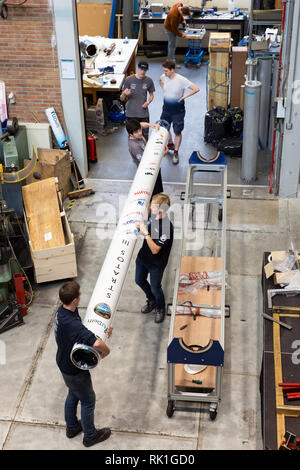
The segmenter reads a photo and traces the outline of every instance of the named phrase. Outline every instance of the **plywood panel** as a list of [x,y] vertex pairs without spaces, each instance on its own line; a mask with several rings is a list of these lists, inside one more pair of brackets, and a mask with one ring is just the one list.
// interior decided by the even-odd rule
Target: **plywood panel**
[[77,4],[78,24],[79,36],[89,35],[90,36],[99,36],[108,37],[110,20],[112,5],[113,4],[82,3]]
[[[216,385],[216,367],[210,366],[206,367],[202,372],[195,374],[188,374],[184,369],[184,364],[175,364],[175,376],[174,383],[176,387],[185,387],[197,389],[208,388],[214,389]],[[191,382],[191,380],[200,380],[203,384],[196,384]]]
[[[194,320],[193,315],[181,314],[177,314],[175,318],[173,336],[177,338],[182,338],[185,344],[190,345],[198,345],[203,347],[207,345],[211,339],[216,340],[220,340],[221,320],[220,318],[210,318],[202,316],[196,316]],[[189,325],[182,330],[179,329],[185,325]]]
[[49,248],[53,248],[65,245],[65,239],[62,224],[60,211],[58,202],[55,178],[50,178],[22,187],[23,199],[30,238],[33,250],[40,250]]

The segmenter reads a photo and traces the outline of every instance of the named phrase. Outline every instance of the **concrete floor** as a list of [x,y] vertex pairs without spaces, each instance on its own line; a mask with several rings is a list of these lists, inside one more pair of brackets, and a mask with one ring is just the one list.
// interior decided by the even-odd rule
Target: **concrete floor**
[[[210,421],[206,406],[202,404],[177,408],[171,419],[166,416],[167,398],[167,368],[166,355],[170,316],[161,325],[154,324],[154,314],[142,315],[138,312],[144,301],[144,295],[134,282],[134,260],[132,260],[114,320],[114,332],[109,342],[111,353],[92,373],[97,399],[94,421],[98,427],[109,426],[113,429],[111,438],[89,450],[138,450],[206,450],[210,449],[243,450],[262,449],[259,383],[262,353],[262,319],[261,264],[264,251],[288,249],[292,240],[296,248],[300,247],[299,216],[300,204],[298,200],[278,200],[267,192],[265,172],[261,177],[261,185],[251,187],[239,186],[237,173],[229,166],[231,197],[228,201],[227,222],[227,256],[228,286],[226,303],[231,305],[231,317],[226,319],[225,332],[225,361],[222,385],[222,397],[216,421]],[[58,291],[63,280],[35,286],[35,296],[23,325],[1,334],[0,379],[0,448],[5,449],[36,449],[88,450],[82,446],[82,434],[71,440],[65,437],[64,408],[66,389],[55,362],[56,346],[53,331],[54,315],[59,304]],[[100,159],[91,170],[87,184],[95,189],[95,195],[77,200],[68,215],[75,240],[79,280],[82,292],[80,311],[83,317],[110,242],[109,238],[115,227],[115,220],[129,190],[131,173],[121,178],[122,168],[129,166],[124,146],[124,167],[114,164],[114,171],[120,170],[119,175],[111,174],[112,169]],[[182,204],[180,197],[186,174],[186,162],[175,170],[168,161],[164,161],[165,182],[164,189],[170,196],[173,204]],[[176,238],[164,279],[164,286],[167,302],[172,302],[175,271],[180,240]],[[112,141],[117,146],[124,145],[126,138],[124,129],[115,134],[101,139],[103,156],[109,157]],[[196,134],[186,129],[195,138],[191,143],[185,134],[182,152],[187,158],[191,151],[198,148]],[[217,227],[214,214],[207,230],[213,240]],[[104,216],[110,203],[115,208],[114,213]],[[199,186],[199,191],[211,191],[209,187]],[[193,110],[195,120],[198,112],[197,107]],[[135,255],[141,244],[138,240]],[[122,181],[110,181],[113,177]]]
[[[222,386],[222,398],[216,421],[210,421],[205,404],[194,404],[190,410],[181,406],[170,419],[166,416],[167,396],[167,371],[166,354],[170,316],[161,325],[154,324],[154,315],[140,315],[139,310],[144,301],[143,294],[134,283],[134,260],[131,264],[114,321],[114,332],[110,341],[111,355],[91,372],[97,397],[95,420],[97,426],[112,426],[111,439],[91,449],[160,449],[164,450],[225,449],[261,449],[259,377],[262,353],[262,323],[261,264],[264,251],[286,249],[292,240],[295,246],[299,246],[299,200],[278,200],[269,197],[259,188],[249,200],[239,195],[240,189],[232,187],[232,200],[228,199],[227,230],[227,252],[228,288],[226,301],[231,307],[231,317],[226,319],[225,336],[225,362]],[[1,360],[0,444],[3,449],[82,449],[82,435],[70,440],[65,437],[63,409],[66,389],[55,363],[56,346],[53,331],[54,314],[59,303],[58,290],[62,280],[37,286],[34,300],[25,319],[25,324],[2,334],[0,340],[5,346],[5,361]],[[109,201],[117,207],[128,191],[128,183],[112,183],[90,178],[86,183],[95,189],[95,195],[77,201],[68,215],[75,238],[77,252],[78,278],[83,292],[80,311],[83,316],[109,244],[109,234],[115,226],[103,219],[101,205],[103,201]],[[171,302],[177,256],[180,239],[175,242],[164,279],[164,285],[167,301]],[[167,184],[165,189],[171,196],[172,202],[180,204],[181,185]],[[208,227],[213,237],[216,228],[214,216]]]

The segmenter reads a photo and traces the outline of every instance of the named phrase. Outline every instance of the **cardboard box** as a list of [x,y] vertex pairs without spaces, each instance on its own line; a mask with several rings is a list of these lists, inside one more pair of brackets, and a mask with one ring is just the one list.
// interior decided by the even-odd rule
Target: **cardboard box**
[[254,51],[255,50],[268,50],[269,48],[270,41],[268,40],[263,40],[259,41],[255,40],[256,41],[252,41],[251,45],[251,49]]
[[232,47],[231,73],[231,80],[230,103],[230,107],[242,107],[241,98],[241,87],[245,82],[246,66],[246,62],[248,55],[248,47]]
[[[61,192],[62,200],[65,200],[69,192],[73,190],[73,187],[71,181],[71,170],[70,157],[68,152],[64,150],[54,149],[47,149],[37,148],[38,160],[34,169],[34,173],[39,173],[42,180],[52,177],[56,177],[58,180],[58,190]],[[26,183],[29,184],[39,181],[32,174],[26,179]],[[28,163],[25,159],[25,164]]]
[[283,284],[288,285],[293,279],[297,271],[288,271],[286,272],[280,272],[274,273],[273,279],[275,284],[277,285],[279,284]]
[[[275,265],[281,261],[283,261],[287,254],[287,252],[285,251],[274,251],[270,253],[268,263],[264,266],[264,270],[265,274],[267,280],[268,279],[272,276],[274,277],[274,281],[276,284],[275,279],[276,281],[281,277],[275,276],[277,274],[284,274],[286,273],[277,272],[276,274],[274,266],[273,263],[274,261]],[[296,255],[299,263],[300,263],[300,256],[298,252],[295,252]],[[286,272],[290,272],[292,271],[288,271]],[[283,279],[283,277],[280,278]]]

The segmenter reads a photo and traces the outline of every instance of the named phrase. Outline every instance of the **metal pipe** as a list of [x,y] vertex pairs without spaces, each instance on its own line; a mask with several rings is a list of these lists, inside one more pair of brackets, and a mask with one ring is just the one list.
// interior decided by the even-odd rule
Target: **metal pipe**
[[89,40],[84,40],[80,41],[80,49],[82,53],[83,53],[85,57],[92,58],[96,56],[98,52],[97,46],[91,41]]
[[[275,96],[278,96],[280,88],[281,74],[282,61],[283,41],[283,32],[286,26],[285,22],[286,8],[286,1],[284,1],[283,4],[281,22],[281,32],[282,30],[281,39],[280,52],[279,57],[277,73],[276,94]],[[272,150],[271,165],[270,174],[270,178],[269,193],[272,194],[273,190],[273,180],[275,161],[275,156],[276,134],[276,117],[274,114],[273,119],[273,129]],[[278,190],[279,186],[280,163],[277,161],[277,172],[276,170],[277,176],[274,180]],[[278,158],[278,151],[277,156],[276,161]],[[287,51],[285,51],[286,56]]]
[[249,182],[256,180],[256,168],[258,148],[258,130],[259,126],[260,104],[261,82],[257,81],[246,81],[245,84],[244,111],[243,134],[242,168],[242,174],[241,176],[244,181]]
[[[164,153],[169,134],[169,124],[164,121],[159,121],[160,129],[152,131],[143,154],[116,229],[97,280],[95,287],[88,305],[83,324],[104,342],[107,337],[107,331],[112,321],[119,299],[137,239],[138,233],[136,227],[136,222],[143,222],[147,217],[148,206]],[[81,344],[74,344],[70,357],[75,366],[83,370],[91,369],[96,366],[101,358],[99,354],[94,348]]]
[[259,123],[259,137],[261,144],[264,149],[267,147],[268,137],[269,119],[270,107],[271,89],[272,67],[272,58],[267,58],[265,59],[260,59],[258,63],[257,80],[261,82],[260,108]]
[[257,79],[257,68],[258,62],[256,58],[248,58],[246,61],[246,80],[248,81],[252,81]]
[[248,46],[248,57],[252,56],[251,55],[252,42],[253,26],[253,14],[254,0],[251,0],[250,12],[249,17],[249,29]]
[[126,38],[132,38],[133,36],[133,0],[123,0],[123,37]]
[[279,61],[277,56],[273,58],[272,71],[271,96],[270,112],[269,121],[269,130],[268,143],[268,147],[272,152],[273,145],[272,147],[273,137],[274,124],[275,116],[275,99],[277,95],[276,90],[277,90],[278,70],[278,65]]

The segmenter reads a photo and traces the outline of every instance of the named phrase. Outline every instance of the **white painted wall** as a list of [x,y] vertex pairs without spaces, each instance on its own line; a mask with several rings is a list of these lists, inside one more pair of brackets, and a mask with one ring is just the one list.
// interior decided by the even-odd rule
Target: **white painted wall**
[[[220,9],[224,9],[227,10],[228,6],[228,0],[213,0],[206,3],[206,8],[211,8],[212,6],[216,6]],[[235,7],[244,10],[250,10],[251,0],[235,0]],[[201,7],[201,0],[181,0],[185,5],[197,7]],[[79,3],[112,3],[112,0],[75,0]],[[149,3],[162,3],[167,6],[172,6],[177,0],[150,0]],[[140,0],[140,4],[144,4],[143,0]]]
[[[222,9],[227,10],[228,8],[228,0],[213,0],[207,2],[205,8],[211,8],[214,6],[218,7],[218,9]],[[236,8],[240,8],[243,10],[250,10],[251,4],[251,0],[235,0],[235,6]],[[200,7],[201,5],[201,0],[179,0],[177,1],[181,1],[184,5],[196,7]],[[150,0],[149,4],[154,3],[163,3],[163,5],[168,6],[172,6],[175,2],[176,4],[176,0]]]
[[[77,25],[75,21],[76,15],[76,4],[71,0],[52,0],[53,4],[54,20],[55,25],[57,49],[60,72],[60,77],[62,100],[65,123],[67,128],[74,157],[81,173],[82,177],[86,177],[88,172],[86,138],[83,106],[79,48],[78,39],[78,32]],[[72,79],[62,75],[61,68],[61,60],[73,60],[75,73]]]

